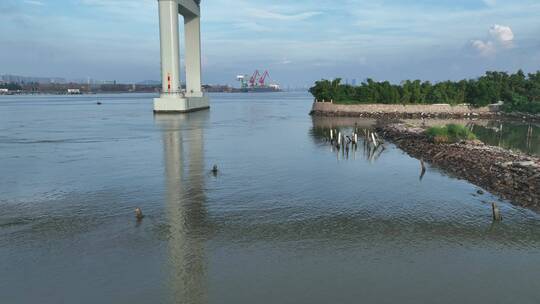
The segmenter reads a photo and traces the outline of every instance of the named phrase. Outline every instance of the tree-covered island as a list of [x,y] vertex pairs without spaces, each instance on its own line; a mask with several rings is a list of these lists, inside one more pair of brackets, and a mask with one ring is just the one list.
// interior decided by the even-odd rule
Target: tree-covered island
[[397,85],[387,81],[379,82],[369,79],[357,86],[342,84],[340,78],[332,80],[319,80],[309,91],[317,101],[333,101],[334,103],[345,104],[438,104],[444,103],[453,105],[464,104],[469,104],[475,107],[481,107],[501,101],[505,104],[501,108],[507,112],[526,112],[536,114],[540,113],[540,72],[526,74],[520,69],[517,73],[511,74],[504,72],[487,72],[484,76],[474,79],[433,83],[427,81],[413,80],[406,80]]

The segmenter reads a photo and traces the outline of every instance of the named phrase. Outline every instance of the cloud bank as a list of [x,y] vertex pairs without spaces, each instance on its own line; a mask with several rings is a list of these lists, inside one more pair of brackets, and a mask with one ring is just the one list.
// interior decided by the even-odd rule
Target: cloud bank
[[511,28],[503,25],[495,24],[489,28],[490,40],[482,41],[484,40],[473,40],[471,43],[473,48],[476,49],[481,56],[489,57],[493,56],[502,49],[511,49],[514,45],[514,34]]
[[[511,70],[540,67],[540,46],[537,41],[540,34],[540,3],[536,0],[515,0],[511,2],[496,0],[452,0],[425,1],[384,0],[380,1],[350,0],[337,1],[325,0],[234,0],[203,0],[202,5],[203,54],[204,80],[208,83],[235,83],[236,74],[249,73],[256,69],[269,69],[273,78],[284,84],[298,85],[309,84],[315,79],[337,77],[362,79],[368,77],[398,81],[409,78],[437,80],[473,77],[487,70]],[[156,0],[0,0],[0,61],[1,73],[105,79],[123,81],[135,81],[159,78],[159,37]]]

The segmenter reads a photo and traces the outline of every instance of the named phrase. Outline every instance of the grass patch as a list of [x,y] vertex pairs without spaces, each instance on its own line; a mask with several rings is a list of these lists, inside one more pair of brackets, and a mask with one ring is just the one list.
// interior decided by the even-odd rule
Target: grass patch
[[436,143],[453,143],[458,142],[464,140],[473,140],[477,137],[466,127],[462,125],[454,124],[447,124],[449,125],[431,127],[426,130],[426,134]]

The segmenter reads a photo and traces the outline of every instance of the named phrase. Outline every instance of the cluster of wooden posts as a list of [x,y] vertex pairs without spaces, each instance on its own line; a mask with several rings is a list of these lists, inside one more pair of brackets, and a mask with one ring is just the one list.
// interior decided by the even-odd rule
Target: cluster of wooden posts
[[[346,133],[338,129],[331,128],[328,133],[329,137],[325,139],[330,142],[332,149],[338,152],[338,160],[339,158],[339,152],[341,151],[343,155],[348,159],[350,150],[356,151],[359,145],[362,145],[364,149],[366,158],[370,161],[376,160],[386,148],[384,144],[384,140],[372,129],[358,129],[356,124],[350,135],[345,135]],[[496,203],[492,203],[492,214],[493,220],[497,222],[502,221],[502,215],[499,207]],[[421,181],[426,173],[426,166],[422,158],[420,160],[420,179]],[[528,137],[532,137],[532,126],[528,132]],[[479,190],[482,194],[484,192]],[[364,143],[360,143],[361,140]]]
[[345,135],[345,132],[341,132],[340,130],[331,128],[329,132],[329,141],[332,147],[341,152],[348,158],[349,152],[351,149],[356,151],[362,138],[363,140],[363,144],[367,159],[372,160],[378,158],[385,148],[383,139],[374,131],[370,129],[362,129],[360,130],[355,126],[350,135]]

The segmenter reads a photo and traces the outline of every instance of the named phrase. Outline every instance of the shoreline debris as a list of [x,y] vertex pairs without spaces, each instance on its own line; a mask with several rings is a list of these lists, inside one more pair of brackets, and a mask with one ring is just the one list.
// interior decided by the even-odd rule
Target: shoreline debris
[[513,203],[520,206],[536,208],[540,207],[540,158],[518,152],[511,151],[498,147],[486,145],[476,140],[468,140],[455,143],[433,143],[425,133],[423,128],[407,126],[403,124],[393,124],[379,126],[377,130],[386,138],[394,142],[396,146],[413,157],[440,168],[457,177],[468,181],[475,185],[509,200]]

